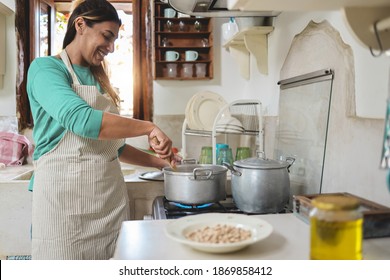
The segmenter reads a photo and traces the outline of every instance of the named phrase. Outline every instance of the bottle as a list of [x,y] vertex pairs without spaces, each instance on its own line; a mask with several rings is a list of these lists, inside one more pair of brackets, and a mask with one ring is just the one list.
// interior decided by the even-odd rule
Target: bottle
[[355,198],[341,195],[324,195],[311,200],[314,207],[310,212],[310,258],[318,260],[362,260],[363,217],[362,213],[358,210],[359,206],[359,200]]

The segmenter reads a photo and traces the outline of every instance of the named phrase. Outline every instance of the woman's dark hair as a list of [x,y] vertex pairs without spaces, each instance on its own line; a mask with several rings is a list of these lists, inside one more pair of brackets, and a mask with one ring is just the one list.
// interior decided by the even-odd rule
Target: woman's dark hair
[[[67,29],[63,43],[63,49],[73,41],[76,35],[76,28],[74,22],[77,17],[82,17],[88,27],[92,27],[96,23],[108,21],[117,23],[121,26],[121,21],[116,10],[112,5],[112,4],[105,0],[74,0],[72,6],[73,10],[68,22]],[[109,95],[113,103],[119,108],[120,99],[117,93],[112,86],[109,80],[106,69],[106,65],[103,61],[102,64],[98,66],[91,66],[90,69],[95,78],[99,83],[104,91]]]
[[82,17],[88,26],[91,27],[96,23],[108,21],[115,22],[120,26],[121,25],[121,21],[116,10],[111,3],[106,0],[79,0],[74,2],[73,6],[75,6],[68,21],[67,28],[63,43],[64,50],[66,46],[72,42],[76,34],[76,30],[74,22],[77,17]]

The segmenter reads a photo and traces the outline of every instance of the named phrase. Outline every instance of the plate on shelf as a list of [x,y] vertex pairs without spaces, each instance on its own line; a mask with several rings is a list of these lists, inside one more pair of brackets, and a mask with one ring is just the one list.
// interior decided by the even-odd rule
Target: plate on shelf
[[192,96],[188,102],[185,111],[185,117],[187,121],[187,124],[190,129],[195,129],[196,125],[194,123],[192,116],[192,106],[193,102],[196,97],[196,94]]
[[234,127],[226,126],[222,127],[216,126],[216,132],[223,133],[242,133],[244,132],[244,128],[240,127]]
[[193,127],[192,129],[211,131],[213,129],[214,121],[220,110],[227,104],[223,97],[217,94],[212,92],[207,91],[196,94],[196,97],[191,105],[192,110],[190,114],[192,118],[193,124],[192,122]]
[[[267,222],[259,218],[253,217],[243,214],[211,213],[207,213],[205,214],[201,214],[188,216],[176,219],[168,223],[165,229],[165,234],[173,240],[197,250],[212,253],[222,253],[235,252],[262,240],[268,237],[273,232],[273,227]],[[241,234],[250,234],[247,237],[240,241],[221,243],[215,243],[195,241],[191,240],[188,235],[197,231],[203,231],[208,227],[212,229],[218,226],[224,226],[228,227],[228,230],[241,231]]]

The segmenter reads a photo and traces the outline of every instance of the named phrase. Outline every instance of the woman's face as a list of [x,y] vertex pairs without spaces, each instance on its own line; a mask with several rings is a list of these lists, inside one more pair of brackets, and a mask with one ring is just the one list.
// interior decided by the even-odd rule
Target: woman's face
[[100,65],[106,55],[114,51],[114,43],[118,36],[119,29],[119,25],[117,23],[109,21],[105,21],[107,22],[95,23],[92,27],[88,27],[84,22],[80,35],[80,50],[81,58],[80,65],[85,66],[96,66]]

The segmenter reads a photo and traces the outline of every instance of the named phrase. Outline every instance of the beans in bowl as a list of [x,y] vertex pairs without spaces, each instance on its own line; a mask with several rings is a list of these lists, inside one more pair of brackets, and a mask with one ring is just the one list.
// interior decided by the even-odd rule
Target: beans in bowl
[[251,231],[241,228],[233,226],[217,224],[216,226],[206,226],[202,228],[195,230],[189,232],[185,234],[185,237],[190,240],[202,243],[210,243],[214,244],[229,243],[234,243],[246,240],[251,238]]

